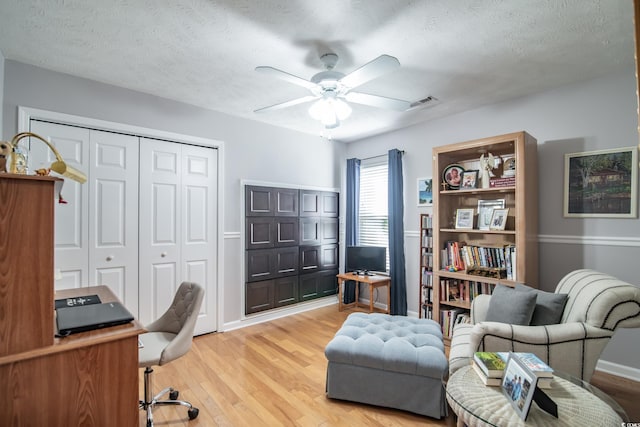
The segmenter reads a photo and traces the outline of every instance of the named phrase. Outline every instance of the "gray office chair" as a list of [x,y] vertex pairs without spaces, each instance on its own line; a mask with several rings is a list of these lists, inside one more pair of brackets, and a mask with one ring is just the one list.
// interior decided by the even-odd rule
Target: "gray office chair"
[[[146,410],[147,418],[147,427],[153,427],[153,417],[152,412],[155,406],[164,405],[181,405],[188,408],[188,416],[190,420],[195,419],[198,415],[199,409],[192,406],[189,402],[178,400],[179,391],[169,386],[153,397],[152,375],[153,371],[152,366],[161,366],[182,356],[188,352],[191,346],[195,325],[200,309],[204,294],[204,289],[197,284],[189,282],[183,282],[179,287],[171,305],[165,313],[158,319],[145,327],[148,332],[139,336],[143,346],[139,350],[139,367],[144,367],[144,400],[139,401],[140,410]],[[169,392],[169,400],[161,400],[159,399]]]

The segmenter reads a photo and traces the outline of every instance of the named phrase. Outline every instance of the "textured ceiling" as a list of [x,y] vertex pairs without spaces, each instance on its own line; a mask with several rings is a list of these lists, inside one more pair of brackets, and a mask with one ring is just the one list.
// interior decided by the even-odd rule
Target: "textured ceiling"
[[612,72],[633,63],[633,8],[631,0],[308,0],[48,0],[0,0],[0,51],[8,59],[83,77],[315,135],[323,133],[322,126],[308,116],[309,103],[257,115],[253,110],[309,94],[306,89],[255,71],[255,66],[268,65],[306,79],[323,69],[318,55],[332,51],[340,56],[335,70],[348,73],[384,53],[398,58],[402,67],[359,87],[358,91],[411,101],[433,96],[439,101],[401,113],[353,104],[353,114],[338,128],[323,134],[337,140],[350,141],[466,110]]

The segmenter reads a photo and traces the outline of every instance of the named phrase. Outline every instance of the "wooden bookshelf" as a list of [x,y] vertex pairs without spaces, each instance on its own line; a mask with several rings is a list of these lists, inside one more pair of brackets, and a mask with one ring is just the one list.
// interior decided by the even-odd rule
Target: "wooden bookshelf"
[[[450,302],[443,293],[441,283],[466,283],[469,288],[473,282],[486,283],[485,287],[490,290],[497,284],[513,286],[517,283],[524,283],[533,287],[538,287],[537,213],[538,209],[537,168],[537,141],[525,132],[519,132],[453,144],[433,148],[434,194],[433,237],[433,307],[434,319],[443,323],[441,315],[449,310],[460,309],[468,312],[473,296]],[[445,262],[443,250],[447,248],[447,242],[458,242],[458,246],[479,247],[504,254],[505,246],[509,251],[509,260],[512,264],[509,277],[505,278],[486,277],[468,274],[468,263],[464,263],[464,268],[457,270],[443,267],[452,263]],[[463,170],[478,170],[481,177],[480,155],[492,154],[495,159],[492,181],[510,172],[502,171],[505,161],[515,164],[515,171],[510,171],[515,177],[515,182],[507,186],[488,188],[459,189],[447,187],[442,173],[451,165],[460,165]],[[478,204],[480,200],[492,202],[504,200],[504,207],[509,209],[505,230],[479,229]],[[474,224],[472,229],[460,229],[455,227],[455,216],[457,209],[474,209]],[[443,330],[446,340],[449,335]],[[482,185],[479,177],[478,186]]]
[[419,318],[433,318],[433,239],[432,216],[428,214],[420,214],[420,268],[420,272],[419,279],[420,283],[419,290]]

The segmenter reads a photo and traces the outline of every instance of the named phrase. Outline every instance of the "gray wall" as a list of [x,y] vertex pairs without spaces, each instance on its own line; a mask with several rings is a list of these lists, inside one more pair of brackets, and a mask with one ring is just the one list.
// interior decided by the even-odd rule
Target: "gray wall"
[[[404,149],[406,250],[409,311],[418,312],[419,271],[418,214],[432,209],[416,207],[416,178],[432,176],[431,147],[523,130],[538,140],[539,169],[538,174],[539,200],[540,288],[551,292],[562,275],[578,268],[591,268],[611,274],[636,285],[640,282],[634,264],[640,257],[640,219],[570,219],[562,217],[564,153],[634,146],[638,143],[635,69],[625,69],[620,72],[589,81],[443,118],[399,131],[348,144],[346,156],[364,158],[385,153],[390,148]],[[604,352],[604,360],[640,369],[640,360],[637,356],[640,346],[640,329],[619,331]]]
[[298,186],[340,188],[339,159],[343,157],[343,144],[226,115],[213,111],[121,88],[42,69],[13,61],[7,60],[5,66],[4,103],[4,139],[9,138],[17,132],[17,106],[24,106],[52,111],[224,141],[224,231],[224,258],[223,309],[225,325],[241,319],[241,273],[242,267],[240,237],[241,218],[240,205],[241,179],[273,182]]

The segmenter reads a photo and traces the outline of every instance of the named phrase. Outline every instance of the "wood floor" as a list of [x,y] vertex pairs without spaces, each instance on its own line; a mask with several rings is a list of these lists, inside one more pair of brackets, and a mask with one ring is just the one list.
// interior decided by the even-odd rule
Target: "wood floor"
[[[324,426],[442,426],[455,425],[453,418],[437,420],[400,411],[329,399],[325,395],[326,359],[324,355],[324,348],[350,312],[338,312],[334,305],[308,312],[229,332],[210,334],[194,338],[194,346],[186,356],[154,370],[155,391],[170,385],[180,390],[180,398],[186,399],[201,410],[197,419],[188,422],[185,407],[162,407],[153,411],[156,426]],[[640,421],[640,412],[635,403],[640,397],[640,383],[604,374],[597,373],[592,382],[617,400],[629,414],[631,421]],[[144,412],[140,412],[140,425],[144,426]],[[140,374],[140,394],[143,386],[141,369]]]

